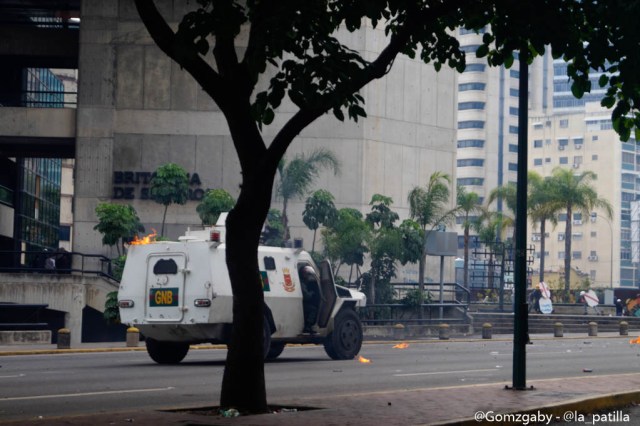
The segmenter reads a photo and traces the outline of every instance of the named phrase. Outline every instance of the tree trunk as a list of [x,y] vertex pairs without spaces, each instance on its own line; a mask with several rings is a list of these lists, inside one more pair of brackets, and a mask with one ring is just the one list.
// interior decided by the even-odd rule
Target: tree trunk
[[310,251],[315,252],[315,248],[316,234],[317,229],[318,228],[314,229],[312,243],[312,250]]
[[226,224],[227,232],[226,260],[233,293],[233,324],[223,377],[220,406],[224,408],[235,408],[242,412],[260,413],[267,412],[266,390],[264,377],[263,340],[264,296],[259,278],[258,251],[260,232],[269,208],[272,182],[258,171],[250,172],[245,171],[240,195],[236,205],[229,214]]
[[288,200],[284,197],[283,204],[282,218],[283,228],[283,241],[289,241],[290,237],[287,212]]
[[375,300],[376,294],[375,290],[376,280],[376,275],[375,271],[372,270],[370,283],[369,294],[369,299],[371,300],[367,301],[372,304],[375,304]]
[[540,226],[541,233],[540,254],[540,262],[539,281],[542,282],[544,281],[544,277],[545,255],[545,238],[546,224],[546,220],[542,218]]
[[564,260],[565,282],[565,298],[567,298],[569,294],[570,290],[570,277],[571,255],[571,243],[572,221],[572,206],[568,204],[567,209],[567,213],[565,231],[565,256]]
[[420,320],[424,317],[424,311],[423,307],[424,299],[424,278],[426,258],[426,251],[427,250],[423,249],[423,254],[422,254],[418,264],[419,265],[418,278],[419,300],[420,306],[418,311]]
[[163,211],[163,216],[161,228],[161,236],[164,237],[164,231],[165,227],[166,215],[168,207],[168,205],[165,205],[164,212]]
[[464,258],[463,273],[464,277],[463,278],[463,284],[465,288],[468,288],[469,263],[469,227],[467,224],[464,228]]

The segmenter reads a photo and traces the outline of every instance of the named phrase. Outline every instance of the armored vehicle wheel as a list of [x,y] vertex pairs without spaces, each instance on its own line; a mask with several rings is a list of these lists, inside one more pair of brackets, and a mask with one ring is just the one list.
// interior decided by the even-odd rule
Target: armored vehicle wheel
[[285,345],[285,343],[281,342],[272,342],[269,350],[267,354],[266,359],[269,360],[275,359],[283,352]]
[[352,359],[359,353],[363,339],[362,325],[356,313],[351,309],[345,309],[340,311],[334,320],[334,327],[332,332],[327,335],[324,342],[325,351],[333,360],[345,360]]
[[181,362],[185,357],[189,350],[189,343],[159,341],[151,338],[146,338],[146,346],[149,356],[156,362],[160,364],[176,364]]

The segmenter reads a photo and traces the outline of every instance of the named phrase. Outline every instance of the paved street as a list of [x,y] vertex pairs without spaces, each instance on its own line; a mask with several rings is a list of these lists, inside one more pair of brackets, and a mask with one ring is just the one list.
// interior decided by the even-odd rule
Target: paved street
[[[47,418],[54,416],[139,409],[157,409],[171,407],[208,407],[217,405],[225,355],[225,349],[191,350],[181,365],[163,366],[153,363],[144,351],[83,353],[76,354],[0,356],[0,417],[4,420]],[[508,340],[476,340],[466,341],[443,341],[411,342],[406,349],[393,348],[394,343],[366,344],[361,353],[370,363],[329,360],[321,347],[287,347],[280,359],[266,365],[269,401],[294,401],[299,405],[316,405],[325,401],[330,405],[338,398],[365,398],[377,394],[396,394],[411,390],[446,389],[494,384],[498,388],[511,384],[512,372],[511,368],[512,346]],[[544,390],[545,382],[557,378],[577,378],[597,383],[612,375],[620,375],[620,380],[625,380],[626,375],[640,370],[640,345],[630,345],[628,337],[585,339],[539,339],[527,347],[527,378]]]

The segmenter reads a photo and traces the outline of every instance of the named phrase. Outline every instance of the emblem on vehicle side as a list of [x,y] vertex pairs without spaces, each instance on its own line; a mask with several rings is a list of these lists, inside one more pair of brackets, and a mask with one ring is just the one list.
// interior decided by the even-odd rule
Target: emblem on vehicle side
[[295,285],[291,278],[290,272],[289,268],[283,268],[284,281],[284,285],[283,286],[285,291],[290,292],[296,291],[295,290]]

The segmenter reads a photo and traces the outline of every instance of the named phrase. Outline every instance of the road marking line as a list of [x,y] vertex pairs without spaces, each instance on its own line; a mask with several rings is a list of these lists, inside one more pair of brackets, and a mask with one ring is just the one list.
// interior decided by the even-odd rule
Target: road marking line
[[89,396],[104,395],[115,394],[132,393],[155,392],[166,391],[174,389],[174,387],[167,387],[163,388],[138,389],[122,390],[105,391],[97,392],[76,393],[68,394],[46,395],[31,396],[19,397],[8,397],[0,398],[0,402],[5,401],[27,400],[48,399],[56,398],[75,397]]
[[485,369],[465,370],[451,371],[429,372],[417,373],[413,373],[393,374],[397,377],[416,376],[431,375],[446,374],[469,373],[477,372],[481,372],[498,371],[501,369],[494,368],[490,369]]
[[0,376],[0,380],[2,378],[10,378],[23,377],[26,375],[22,373],[23,374],[14,375]]

